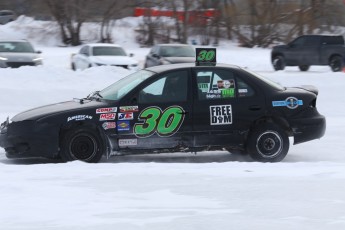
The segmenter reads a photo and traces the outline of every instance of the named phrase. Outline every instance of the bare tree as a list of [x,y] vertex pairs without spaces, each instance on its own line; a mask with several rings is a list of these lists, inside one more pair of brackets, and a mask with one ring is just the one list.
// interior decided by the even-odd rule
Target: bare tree
[[51,13],[54,17],[59,25],[63,42],[66,44],[70,44],[74,46],[81,44],[80,33],[82,25],[89,16],[90,18],[89,12],[91,0],[47,0],[46,3]]

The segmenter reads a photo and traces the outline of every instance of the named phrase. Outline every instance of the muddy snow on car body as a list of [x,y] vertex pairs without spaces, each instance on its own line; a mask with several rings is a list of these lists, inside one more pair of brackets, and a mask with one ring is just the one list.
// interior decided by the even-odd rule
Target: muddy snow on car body
[[[5,151],[0,148],[0,219],[1,229],[76,229],[148,229],[152,230],[171,229],[266,229],[302,229],[306,230],[325,229],[345,229],[345,151],[345,122],[343,118],[345,111],[345,73],[334,73],[327,67],[313,67],[307,72],[300,72],[297,67],[288,67],[285,71],[275,72],[270,65],[270,49],[251,49],[239,48],[234,44],[223,43],[218,48],[218,62],[234,64],[252,70],[286,86],[313,85],[320,89],[317,104],[319,112],[327,117],[327,128],[325,136],[321,139],[297,145],[291,145],[288,155],[282,162],[273,164],[253,162],[225,152],[179,153],[169,154],[120,156],[102,160],[100,164],[88,164],[80,162],[59,163],[58,161],[41,159],[9,160],[5,156]],[[124,69],[104,66],[73,72],[69,66],[70,55],[79,48],[65,48],[52,45],[38,46],[40,41],[32,39],[37,49],[41,50],[44,64],[38,67],[23,67],[16,69],[0,69],[0,121],[3,122],[8,116],[12,117],[19,112],[42,105],[84,97],[92,91],[102,89],[131,72]],[[124,38],[119,42],[142,64],[149,48],[140,48],[132,41],[123,42]],[[14,22],[0,28],[0,32],[13,36],[20,35],[12,28],[19,25]]]

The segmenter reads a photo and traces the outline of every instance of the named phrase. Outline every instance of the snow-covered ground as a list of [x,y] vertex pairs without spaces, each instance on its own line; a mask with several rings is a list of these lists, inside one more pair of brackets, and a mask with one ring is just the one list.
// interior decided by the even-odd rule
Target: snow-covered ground
[[[284,161],[274,164],[257,163],[222,152],[208,152],[195,155],[186,153],[113,157],[98,164],[88,164],[80,162],[61,163],[45,159],[13,160],[6,159],[4,150],[0,148],[0,229],[33,229],[38,230],[59,229],[100,229],[104,230],[122,229],[173,230],[177,229],[194,230],[226,229],[265,230],[271,229],[336,230],[345,228],[345,126],[344,116],[345,110],[345,73],[332,73],[328,67],[313,67],[307,72],[299,72],[297,68],[291,67],[284,71],[274,72],[269,61],[270,49],[250,49],[238,48],[235,44],[222,43],[218,50],[218,62],[229,63],[245,67],[262,74],[286,86],[312,84],[320,89],[317,104],[318,110],[327,117],[327,131],[322,139],[290,147],[290,151]],[[14,22],[0,27],[0,34],[16,38],[28,37],[42,53],[45,65],[37,67],[24,67],[17,69],[0,69],[0,122],[24,110],[45,104],[83,97],[92,91],[103,88],[130,73],[122,68],[100,67],[74,72],[70,68],[70,55],[78,50],[78,47],[57,47],[57,38],[50,34],[45,41],[40,33],[41,24],[22,17],[20,23]],[[122,38],[118,35],[117,40],[142,63],[149,48],[140,48],[126,36]],[[23,29],[19,24],[30,25],[36,36]]]

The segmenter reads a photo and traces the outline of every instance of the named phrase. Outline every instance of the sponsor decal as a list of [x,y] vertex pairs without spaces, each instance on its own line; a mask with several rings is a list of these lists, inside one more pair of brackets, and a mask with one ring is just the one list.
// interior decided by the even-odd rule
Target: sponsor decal
[[103,129],[106,130],[111,129],[115,129],[116,127],[116,123],[114,122],[104,122],[102,125]]
[[117,107],[111,107],[107,108],[100,108],[96,109],[96,114],[108,113],[112,113],[117,112]]
[[225,89],[220,92],[222,92],[221,95],[222,93],[222,98],[230,98],[235,96],[235,92],[234,88],[228,88],[230,89]]
[[216,99],[221,98],[221,94],[207,94],[206,97],[208,99]]
[[100,114],[100,119],[99,119],[100,121],[111,120],[115,120],[116,114],[117,113],[103,113],[105,114]]
[[118,113],[118,120],[133,120],[134,117],[133,112],[129,112],[125,113]]
[[210,124],[213,125],[227,125],[232,124],[232,106],[230,105],[219,105],[215,106],[210,106]]
[[174,135],[180,128],[184,120],[185,112],[182,107],[175,105],[167,108],[163,111],[158,107],[154,106],[145,108],[138,117],[139,123],[134,124],[134,132],[137,137],[143,138],[148,137],[156,133],[161,137],[165,137]]
[[139,111],[138,106],[124,106],[120,107],[120,112],[137,112]]
[[232,80],[219,80],[218,82],[217,80],[217,85],[218,89],[221,89],[226,88],[224,89],[234,88],[234,81]]
[[76,116],[72,116],[67,118],[67,122],[74,120],[77,121],[87,120],[91,120],[93,117],[89,115],[74,115]]
[[118,121],[117,124],[117,130],[120,131],[129,131],[130,129],[130,125],[129,121]]
[[238,89],[238,93],[247,93],[249,91],[246,89]]
[[290,109],[296,109],[298,106],[303,105],[303,100],[298,100],[297,98],[293,97],[289,97],[284,101],[272,101],[272,106],[275,107],[286,107]]
[[137,144],[137,139],[120,139],[119,138],[118,143],[120,147],[129,146],[136,146]]

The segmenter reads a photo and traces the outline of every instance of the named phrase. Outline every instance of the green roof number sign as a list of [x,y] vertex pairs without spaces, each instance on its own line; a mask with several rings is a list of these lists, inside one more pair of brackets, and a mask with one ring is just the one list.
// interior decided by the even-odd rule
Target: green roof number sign
[[196,48],[196,64],[197,66],[201,65],[208,66],[214,66],[216,63],[216,49],[214,48]]

